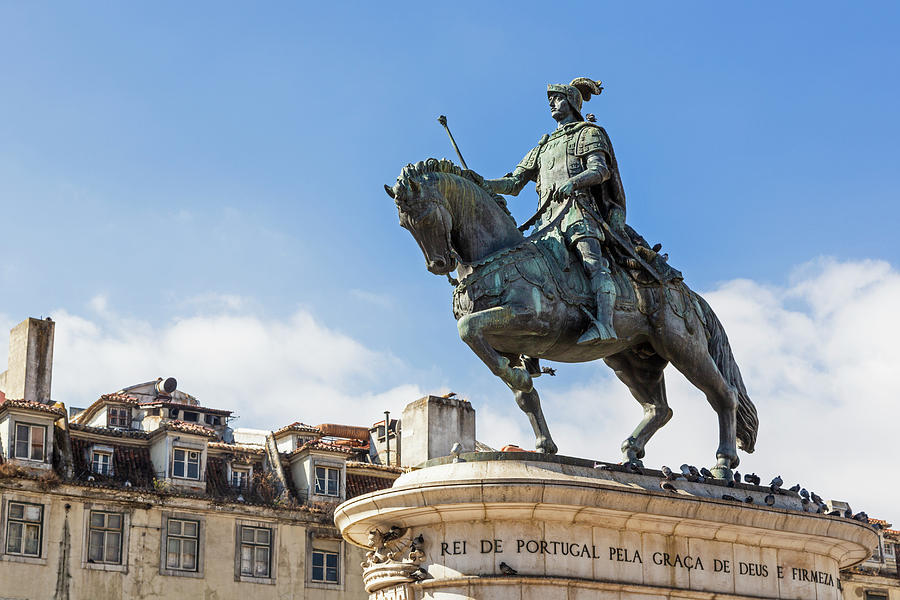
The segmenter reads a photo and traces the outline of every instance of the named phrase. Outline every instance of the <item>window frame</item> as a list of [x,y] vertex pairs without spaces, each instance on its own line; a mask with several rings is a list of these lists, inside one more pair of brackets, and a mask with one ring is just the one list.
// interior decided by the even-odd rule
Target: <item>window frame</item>
[[[181,479],[192,481],[202,481],[202,450],[185,447],[172,447],[171,474],[172,478]],[[197,467],[197,476],[193,477],[189,476],[189,467],[192,463],[189,456],[193,453],[197,455],[196,465]],[[176,474],[176,463],[183,462],[183,466],[182,475]],[[177,455],[178,451],[184,453],[184,457],[183,461],[177,461]]]
[[[328,585],[340,585],[341,580],[340,565],[340,552],[337,551],[313,548],[311,551],[310,574],[310,582]],[[333,581],[328,579],[328,569],[330,568],[326,562],[329,557],[334,557],[335,561],[335,565],[333,568],[335,572],[335,580]],[[322,557],[322,565],[318,568],[322,569],[323,579],[315,579],[316,561],[317,554]]]
[[[43,558],[44,518],[46,512],[44,504],[19,500],[9,500],[6,505],[6,516],[3,541],[3,551],[5,555],[34,559]],[[37,553],[29,553],[25,551],[27,542],[26,533],[29,527],[37,527]],[[13,524],[20,524],[21,530],[19,536],[20,542],[18,551],[10,551],[10,537]],[[29,519],[26,516],[27,507],[38,507],[39,515],[37,520]],[[22,506],[22,517],[12,517],[13,505]]]
[[[91,472],[107,476],[110,476],[114,474],[113,469],[113,457],[114,453],[111,449],[103,448],[91,448]],[[97,464],[96,457],[103,456],[107,457],[106,467],[105,471],[100,471],[96,469]]]
[[[130,524],[130,513],[120,507],[114,507],[106,504],[86,503],[84,507],[84,530],[81,564],[82,568],[106,571],[127,572],[128,568],[128,551]],[[91,517],[93,513],[103,513],[107,515],[116,515],[120,517],[119,563],[90,561],[91,539],[91,530],[96,528],[91,525]],[[113,532],[113,529],[103,528],[103,531]]]
[[[48,565],[49,535],[45,535],[45,530],[51,509],[51,502],[43,496],[39,496],[24,492],[8,491],[0,496],[0,560],[4,561],[40,565]],[[40,556],[7,553],[9,503],[17,503],[43,506],[42,514],[40,544]]]
[[[121,429],[131,429],[132,413],[130,406],[114,404],[107,406],[107,427]],[[116,422],[114,422],[113,412],[114,410],[116,414],[115,418]],[[124,424],[120,423],[124,420]]]
[[[332,498],[341,498],[342,486],[342,468],[332,464],[318,463],[314,463],[313,468],[314,481],[313,490],[314,495]],[[334,493],[329,493],[329,485],[331,482],[329,476],[330,471],[336,474],[335,482],[336,488]],[[324,491],[320,491],[319,482],[320,482],[319,473],[319,469],[323,469],[325,477],[323,481],[325,486]]]
[[[48,447],[47,425],[15,420],[12,424],[14,435],[11,444],[11,450],[10,455],[12,459],[27,461],[35,463],[47,463]],[[33,433],[36,428],[42,429],[41,451],[42,455],[40,459],[32,458],[33,446],[34,446]],[[27,456],[19,456],[18,451],[18,447],[20,443],[19,428],[22,427],[27,428],[28,436],[26,444],[26,449]]]
[[[161,575],[181,577],[204,578],[206,518],[197,514],[163,511],[162,516],[162,524],[160,539],[160,554],[159,571]],[[196,539],[195,570],[168,567],[168,543],[170,537],[181,539]],[[193,522],[197,524],[197,537],[169,534],[169,521]]]
[[[259,521],[239,520],[235,522],[235,548],[234,567],[235,581],[253,583],[274,584],[276,580],[277,562],[276,558],[277,546],[277,537],[278,531],[275,523]],[[257,548],[266,548],[268,552],[268,576],[244,574],[243,569],[243,552],[244,546],[249,546],[254,549],[254,559]],[[259,531],[266,530],[269,535],[269,541],[267,545],[255,541],[255,532],[253,542],[245,542],[243,538],[246,530]]]
[[[250,489],[250,485],[252,474],[252,467],[248,466],[232,466],[230,468],[229,484],[233,489],[246,491]],[[235,484],[235,474],[241,474],[245,477],[240,478],[245,480],[243,484]]]
[[[347,556],[346,543],[334,530],[316,527],[307,528],[306,547],[305,587],[340,591],[344,591],[347,577],[346,568],[350,561]],[[316,552],[337,554],[337,582],[332,582],[313,580],[313,556]]]

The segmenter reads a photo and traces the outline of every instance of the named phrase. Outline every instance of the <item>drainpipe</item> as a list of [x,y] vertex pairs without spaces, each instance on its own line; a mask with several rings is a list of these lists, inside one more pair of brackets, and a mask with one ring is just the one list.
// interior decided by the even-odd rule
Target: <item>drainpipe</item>
[[385,410],[385,429],[386,457],[387,466],[390,466],[390,443],[389,432],[390,412]]

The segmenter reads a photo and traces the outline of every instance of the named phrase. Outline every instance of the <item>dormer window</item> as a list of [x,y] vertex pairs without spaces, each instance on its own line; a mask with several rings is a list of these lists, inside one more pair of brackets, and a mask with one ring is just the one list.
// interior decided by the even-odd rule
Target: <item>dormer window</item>
[[91,459],[91,470],[95,473],[103,475],[107,475],[111,474],[112,456],[112,452],[105,449],[93,449]]
[[250,475],[250,467],[232,467],[231,474],[231,486],[238,489],[246,489],[249,487]]
[[17,423],[15,431],[16,433],[14,449],[14,458],[28,460],[44,462],[45,456],[46,434],[46,426]]
[[173,477],[196,480],[200,480],[200,452],[184,449],[177,448],[173,450],[173,456],[172,471]]
[[126,428],[130,428],[131,422],[131,412],[129,408],[125,406],[109,406],[107,410],[107,424],[109,427]]
[[219,426],[221,423],[221,418],[219,415],[215,415],[205,414],[205,424],[213,426]]
[[340,469],[331,467],[319,466],[315,466],[315,494],[319,495],[339,497],[340,493],[339,485],[340,479]]

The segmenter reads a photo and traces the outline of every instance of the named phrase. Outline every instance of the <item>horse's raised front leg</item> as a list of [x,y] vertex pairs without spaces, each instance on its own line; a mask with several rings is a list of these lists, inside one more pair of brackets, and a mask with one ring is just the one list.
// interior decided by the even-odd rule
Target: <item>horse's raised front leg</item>
[[524,335],[538,335],[542,333],[535,328],[535,314],[525,309],[517,310],[509,306],[497,307],[463,316],[458,322],[460,337],[487,366],[491,371],[508,385],[514,393],[518,405],[528,416],[536,437],[536,449],[540,452],[552,454],[557,452],[557,447],[553,441],[541,409],[539,395],[533,387],[532,378],[524,366],[514,366],[509,359],[496,351],[487,340],[487,334],[499,332],[520,332]]
[[668,361],[655,354],[645,358],[632,350],[628,350],[604,359],[607,365],[613,369],[618,377],[629,389],[634,397],[642,406],[644,414],[643,418],[633,432],[622,444],[623,462],[643,466],[641,460],[645,454],[645,446],[649,439],[672,417],[672,412],[667,403],[663,371]]

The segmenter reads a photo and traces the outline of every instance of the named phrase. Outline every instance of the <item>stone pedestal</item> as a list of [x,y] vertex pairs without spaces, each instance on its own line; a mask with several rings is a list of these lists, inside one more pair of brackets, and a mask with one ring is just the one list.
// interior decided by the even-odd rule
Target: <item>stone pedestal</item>
[[372,549],[364,571],[370,599],[478,599],[557,600],[586,599],[749,599],[840,600],[839,570],[865,559],[878,540],[871,527],[852,520],[816,514],[789,490],[776,494],[774,507],[764,504],[769,489],[742,484],[674,482],[677,492],[661,490],[659,473],[650,470],[641,475],[594,467],[593,461],[524,453],[465,453],[457,463],[442,458],[400,477],[392,488],[354,498],[337,507],[335,521],[347,541]]

